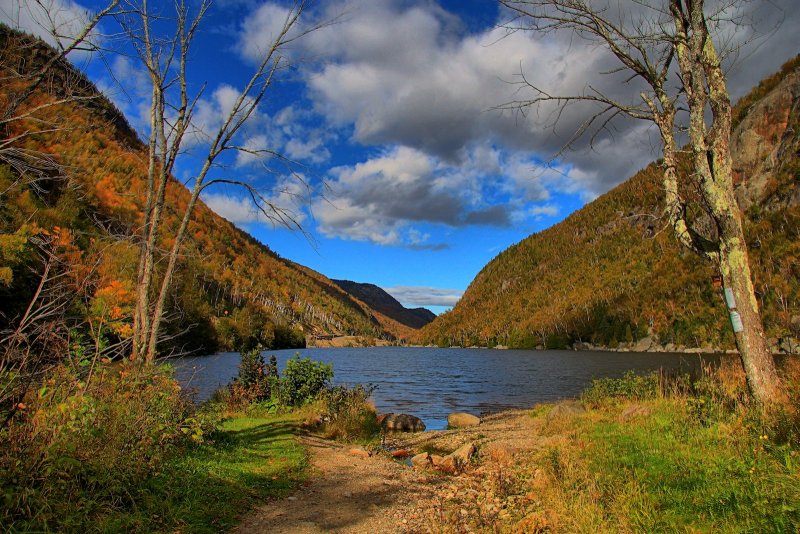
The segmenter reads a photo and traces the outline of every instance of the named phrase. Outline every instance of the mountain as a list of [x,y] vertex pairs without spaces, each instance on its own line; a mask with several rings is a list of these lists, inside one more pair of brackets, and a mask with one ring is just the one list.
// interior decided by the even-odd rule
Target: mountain
[[373,284],[333,279],[332,281],[349,294],[363,302],[372,309],[408,327],[415,329],[420,329],[435,319],[436,315],[426,308],[416,308],[410,309],[406,308],[392,296],[381,288]]
[[[75,324],[103,324],[107,343],[122,341],[129,332],[136,273],[137,248],[134,239],[141,225],[148,157],[146,148],[124,117],[82,74],[64,61],[53,70],[22,109],[32,113],[31,118],[11,123],[3,133],[6,139],[22,134],[17,152],[57,163],[41,175],[30,175],[4,151],[0,163],[0,332],[16,325],[34,295],[48,256],[54,258],[72,299],[67,306]],[[162,350],[215,351],[260,343],[269,347],[298,346],[320,337],[349,335],[391,340],[404,329],[390,320],[378,321],[383,317],[321,274],[283,258],[200,203],[195,210],[167,311],[168,323]],[[0,105],[5,106],[25,87],[25,71],[45,63],[54,51],[37,39],[0,26]],[[171,230],[176,228],[189,192],[175,179],[168,184],[166,213],[160,247],[169,250]],[[46,105],[69,96],[65,104]]]
[[[420,332],[418,341],[442,345],[565,348],[578,344],[647,349],[653,341],[672,346],[733,348],[733,340],[721,292],[712,286],[712,268],[677,243],[665,219],[660,167],[654,163],[553,227],[532,235],[501,253],[482,269],[453,310],[440,316]],[[735,128],[732,141],[737,187],[736,193],[746,217],[745,232],[748,237],[754,280],[766,329],[775,349],[787,349],[800,334],[800,78],[797,57],[743,98],[734,109]]]

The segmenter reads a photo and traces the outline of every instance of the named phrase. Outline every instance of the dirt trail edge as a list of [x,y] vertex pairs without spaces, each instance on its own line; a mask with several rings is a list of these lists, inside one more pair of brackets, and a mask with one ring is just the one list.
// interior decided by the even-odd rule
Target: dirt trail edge
[[[288,498],[270,501],[250,512],[233,532],[237,534],[272,533],[403,533],[432,532],[440,495],[458,478],[432,470],[417,470],[393,460],[383,453],[370,456],[354,454],[350,446],[307,435],[297,438],[309,450],[312,473],[309,481]],[[522,449],[534,445],[528,442],[530,417],[520,410],[487,417],[481,425],[468,429],[394,436],[391,446],[406,447],[418,452],[425,444],[443,450],[453,450],[470,441],[482,446],[491,441],[511,442]]]

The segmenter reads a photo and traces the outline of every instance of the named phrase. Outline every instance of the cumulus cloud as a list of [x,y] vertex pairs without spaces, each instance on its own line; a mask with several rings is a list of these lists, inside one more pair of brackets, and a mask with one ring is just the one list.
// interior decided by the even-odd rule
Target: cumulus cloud
[[[440,8],[425,4],[409,7],[404,3],[385,0],[358,3],[342,23],[310,35],[307,47],[329,60],[309,77],[309,89],[317,109],[334,126],[352,126],[353,141],[367,145],[403,145],[447,161],[464,163],[468,152],[478,146],[493,145],[547,160],[559,151],[585,119],[588,107],[574,106],[561,115],[555,128],[555,108],[546,106],[530,114],[498,111],[497,107],[520,98],[519,72],[531,76],[546,75],[555,94],[574,94],[584,89],[591,73],[612,69],[614,60],[597,47],[570,46],[566,40],[540,39],[532,33],[519,32],[510,34],[498,27],[471,34],[455,31],[453,21]],[[582,186],[604,191],[652,158],[650,143],[640,143],[639,150],[629,150],[623,158],[607,158],[581,144],[582,157],[574,165],[597,172]],[[620,76],[608,76],[594,85],[623,99],[634,87],[625,88]],[[527,195],[525,180],[515,180]],[[483,163],[491,168],[491,152]],[[629,98],[638,98],[635,91]]]
[[459,300],[463,294],[463,290],[437,288],[421,286],[396,286],[383,289],[404,305],[408,307],[433,306],[438,306],[453,307]]
[[[467,157],[464,162],[452,163],[412,148],[399,146],[361,163],[332,169],[329,184],[329,198],[314,202],[313,211],[321,232],[326,235],[359,240],[366,240],[385,245],[404,245],[413,248],[440,249],[442,245],[426,243],[427,235],[414,224],[434,224],[456,227],[473,225],[508,226],[511,222],[513,211],[521,209],[531,198],[542,199],[547,197],[543,189],[537,194],[514,196],[517,189],[508,180],[507,175],[512,174],[507,168],[518,164],[517,158],[510,158],[510,164],[502,154],[494,155],[493,168],[496,190],[488,193],[483,182],[487,168],[479,163],[485,159],[486,149],[478,150],[483,156]],[[502,202],[498,202],[497,195],[503,195]]]
[[[498,27],[471,34],[455,31],[453,21],[438,6],[385,0],[349,3],[350,10],[342,23],[312,34],[306,46],[329,60],[309,77],[309,87],[318,110],[334,125],[352,126],[354,140],[365,145],[404,145],[454,162],[469,145],[490,141],[511,150],[534,153],[546,161],[559,151],[595,108],[590,105],[574,105],[558,116],[554,106],[543,106],[526,114],[495,111],[496,106],[530,96],[517,85],[520,71],[553,94],[576,95],[588,90],[588,85],[623,102],[641,103],[637,81],[627,81],[627,73],[601,74],[614,71],[619,62],[606,51],[567,34],[508,33]],[[600,194],[657,157],[659,144],[654,132],[639,122],[622,119],[597,138],[592,148],[587,137],[579,139],[563,157],[581,174],[580,189]],[[756,33],[767,34],[783,16],[783,25],[767,47],[748,47],[754,52],[743,52],[731,72],[731,93],[742,94],[761,76],[773,70],[797,48],[792,45],[800,19],[793,0],[778,0],[769,3],[745,2],[738,4],[739,13],[725,13],[727,18],[752,22],[723,32],[728,43],[750,42]],[[767,57],[774,41],[785,44],[783,57]],[[634,14],[626,7],[631,25],[653,12]]]
[[[553,104],[527,109],[525,113],[499,109],[503,104],[531,97],[521,84],[521,73],[555,95],[578,95],[594,89],[623,102],[641,104],[637,80],[628,80],[625,72],[614,72],[619,62],[606,50],[566,33],[508,32],[496,26],[475,30],[433,2],[398,0],[351,0],[328,3],[317,21],[343,14],[337,23],[305,36],[298,44],[304,57],[313,59],[299,67],[315,112],[323,117],[335,137],[347,138],[354,145],[380,148],[379,154],[332,170],[329,181],[333,192],[327,200],[313,203],[313,212],[324,235],[413,247],[437,247],[421,237],[426,223],[456,227],[474,224],[502,226],[555,213],[548,202],[554,192],[573,194],[590,201],[659,156],[660,143],[653,125],[621,117],[596,137],[572,137],[595,109],[591,104],[575,104],[560,113]],[[729,58],[731,94],[739,96],[793,53],[800,16],[792,0],[776,0],[768,2],[743,2],[725,17],[751,22],[741,26],[719,26],[728,44],[751,42],[757,33],[767,34],[783,21],[766,46],[749,45],[738,56]],[[242,29],[238,46],[243,57],[252,60],[269,42],[286,15],[284,8],[269,2],[254,10]],[[286,151],[314,162],[328,161],[327,139],[289,131],[295,109],[286,114]],[[625,13],[627,24],[640,25],[648,9],[639,3]]]

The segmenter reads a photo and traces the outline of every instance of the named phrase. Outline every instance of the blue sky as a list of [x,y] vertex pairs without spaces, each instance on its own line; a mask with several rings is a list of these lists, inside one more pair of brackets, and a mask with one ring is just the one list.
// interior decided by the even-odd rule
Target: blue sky
[[[654,130],[644,122],[620,121],[590,148],[585,138],[558,158],[553,157],[589,112],[588,108],[570,108],[554,128],[552,108],[524,115],[493,109],[519,97],[519,70],[555,92],[574,95],[590,83],[619,98],[634,98],[638,90],[613,75],[599,75],[614,63],[601,48],[585,46],[568,35],[511,34],[498,26],[509,19],[492,0],[336,0],[316,2],[301,18],[302,28],[328,21],[336,22],[295,41],[285,52],[292,66],[283,71],[257,112],[240,133],[239,143],[250,148],[275,150],[296,162],[292,166],[242,153],[223,158],[214,176],[245,180],[264,191],[274,203],[292,212],[311,237],[271,226],[252,208],[243,191],[231,186],[209,189],[203,198],[210,207],[286,257],[331,277],[376,283],[408,306],[425,306],[438,313],[451,306],[484,265],[510,245],[557,222],[659,156]],[[218,0],[208,12],[192,50],[189,76],[195,91],[206,85],[194,114],[197,132],[211,131],[243,86],[256,61],[286,13],[287,3],[243,0]],[[746,15],[750,24],[726,33],[734,42],[748,42],[756,34],[764,36],[747,45],[731,64],[729,79],[732,95],[739,96],[798,51],[796,0],[742,2],[735,15]],[[148,80],[111,19],[103,22],[96,38],[107,52],[72,56],[143,134],[147,129]],[[23,0],[0,0],[0,16],[6,21],[41,34],[41,16]],[[45,0],[67,34],[71,24],[102,3],[91,1]],[[177,178],[191,178],[203,153],[202,134],[188,138]],[[169,16],[172,2],[154,2]]]

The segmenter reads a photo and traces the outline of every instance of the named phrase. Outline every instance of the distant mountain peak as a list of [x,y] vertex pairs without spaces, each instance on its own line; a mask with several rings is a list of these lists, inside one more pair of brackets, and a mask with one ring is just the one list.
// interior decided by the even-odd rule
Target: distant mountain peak
[[434,320],[437,315],[425,308],[406,308],[386,291],[376,285],[369,283],[362,283],[346,280],[335,280],[331,280],[346,292],[360,300],[373,309],[402,324],[411,328],[418,329],[423,327]]

